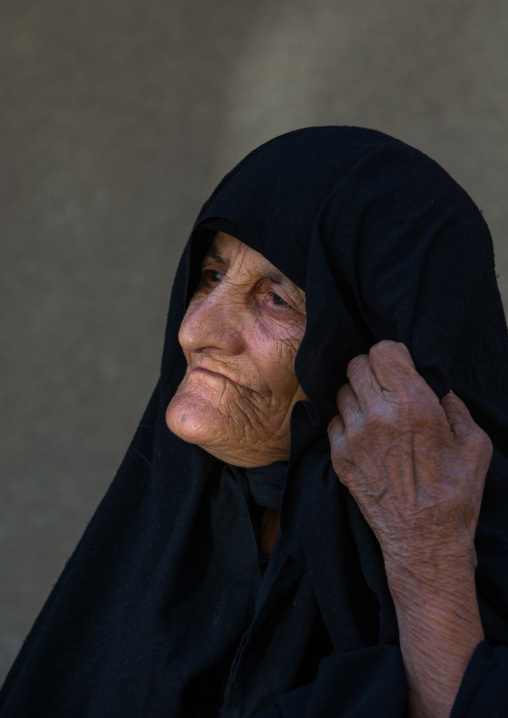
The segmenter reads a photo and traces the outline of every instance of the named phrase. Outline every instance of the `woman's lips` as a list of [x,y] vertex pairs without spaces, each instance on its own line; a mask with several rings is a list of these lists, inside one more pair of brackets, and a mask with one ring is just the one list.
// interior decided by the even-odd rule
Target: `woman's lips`
[[191,373],[194,374],[199,373],[203,373],[206,375],[210,375],[220,377],[227,380],[232,381],[227,376],[221,373],[213,371],[212,370],[201,367],[197,367],[193,369],[192,369]]
[[213,378],[218,379],[225,380],[238,387],[247,388],[242,384],[232,379],[224,373],[218,372],[212,370],[204,367],[196,367],[191,370],[190,375],[200,375],[206,378]]
[[228,377],[224,374],[217,372],[201,367],[197,367],[191,370],[191,375],[202,375],[206,377],[214,377],[219,378],[223,380],[226,380],[234,384],[238,384]]

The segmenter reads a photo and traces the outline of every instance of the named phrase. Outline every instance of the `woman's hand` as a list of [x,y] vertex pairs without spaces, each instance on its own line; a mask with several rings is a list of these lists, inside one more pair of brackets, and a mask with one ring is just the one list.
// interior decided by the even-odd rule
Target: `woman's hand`
[[394,342],[384,341],[374,346],[368,355],[361,355],[351,361],[348,368],[349,383],[339,390],[337,398],[339,413],[330,423],[329,431],[333,466],[341,481],[348,487],[378,539],[386,560],[410,562],[414,552],[419,572],[428,558],[472,560],[473,543],[485,478],[492,452],[490,439],[473,421],[463,402],[451,392],[441,402],[415,369],[406,346]]
[[329,433],[333,466],[340,479],[348,488],[380,543],[390,588],[397,612],[402,650],[411,691],[411,715],[437,718],[449,715],[463,672],[474,649],[483,636],[476,599],[474,580],[475,557],[474,538],[485,478],[492,454],[490,439],[473,421],[463,402],[451,392],[440,401],[416,370],[408,351],[402,344],[385,341],[373,347],[369,354],[353,358],[348,367],[349,383],[340,389],[337,398],[339,414],[330,422]]

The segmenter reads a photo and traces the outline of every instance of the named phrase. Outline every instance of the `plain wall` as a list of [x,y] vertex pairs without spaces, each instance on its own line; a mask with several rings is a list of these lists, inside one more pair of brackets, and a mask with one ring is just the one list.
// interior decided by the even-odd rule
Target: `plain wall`
[[157,379],[165,319],[175,265],[200,206],[224,173],[257,144],[285,131],[312,124],[355,124],[380,129],[418,147],[443,165],[481,207],[494,235],[502,291],[508,297],[508,248],[504,235],[508,220],[508,3],[504,0],[412,0],[255,0],[171,0],[86,0],[3,0],[0,6],[0,309],[1,313],[0,676],[4,674],[118,466]]

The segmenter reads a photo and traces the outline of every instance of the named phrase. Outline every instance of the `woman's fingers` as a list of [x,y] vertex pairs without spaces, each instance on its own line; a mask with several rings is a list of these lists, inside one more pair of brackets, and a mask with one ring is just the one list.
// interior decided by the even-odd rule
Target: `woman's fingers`
[[333,417],[328,426],[328,435],[332,434],[336,439],[340,439],[343,435],[345,430],[345,426],[341,417],[338,413],[337,415]]
[[361,415],[361,408],[355,392],[349,383],[347,383],[340,388],[337,395],[337,407],[344,424],[347,425],[360,419]]
[[[424,398],[438,409],[438,400],[434,393],[416,370],[412,359],[405,345],[393,341],[385,340],[373,346],[368,355],[360,355],[351,360],[347,369],[347,375],[360,410],[365,413],[375,409],[382,411],[389,411],[394,400],[409,404],[414,404],[417,395],[419,402]],[[340,412],[339,402],[342,398],[341,389],[338,396],[338,407]],[[345,394],[346,402],[349,403],[349,396]]]
[[368,355],[359,355],[350,361],[347,370],[347,375],[360,407],[363,411],[367,408],[371,402],[378,400],[382,394],[383,390],[376,377],[372,369]]
[[493,448],[491,440],[488,436],[474,421],[468,409],[459,397],[450,391],[440,402],[451,430],[458,444],[463,446],[463,453],[474,452],[480,462],[487,468],[492,457]]
[[452,431],[460,443],[467,437],[470,432],[472,427],[476,427],[468,409],[459,397],[450,391],[440,402]]
[[372,347],[369,353],[369,360],[372,371],[377,381],[384,390],[391,392],[398,392],[409,389],[414,390],[415,386],[421,387],[425,386],[430,390],[416,370],[414,363],[408,350],[404,344],[388,340],[380,342]]
[[329,438],[332,451],[336,450],[340,445],[344,438],[345,434],[345,426],[341,417],[338,413],[337,415],[333,417],[329,423],[327,432]]
[[492,457],[493,449],[492,442],[488,436],[474,421],[463,401],[451,391],[440,402],[455,440],[461,448],[461,454],[465,457],[469,457],[470,465],[476,464],[478,470],[474,472],[465,472],[464,476],[469,485],[476,500],[478,509],[483,491],[484,478],[489,466]]

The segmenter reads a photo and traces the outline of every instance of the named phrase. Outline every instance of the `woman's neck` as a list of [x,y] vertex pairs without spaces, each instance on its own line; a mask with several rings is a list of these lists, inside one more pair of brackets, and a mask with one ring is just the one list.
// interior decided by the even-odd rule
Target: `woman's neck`
[[253,517],[253,527],[259,554],[271,554],[280,530],[280,513],[279,509],[273,508],[260,508]]

